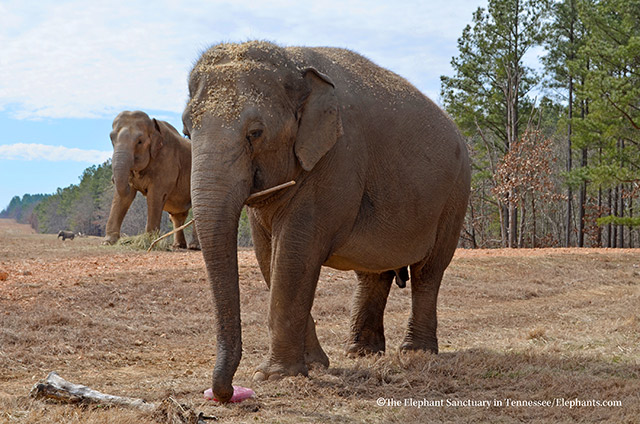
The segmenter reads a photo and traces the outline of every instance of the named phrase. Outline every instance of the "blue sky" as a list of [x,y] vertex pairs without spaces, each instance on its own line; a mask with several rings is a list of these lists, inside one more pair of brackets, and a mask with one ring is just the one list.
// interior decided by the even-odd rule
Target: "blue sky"
[[457,40],[477,8],[486,6],[486,0],[451,0],[444,3],[419,0],[396,1],[380,0],[318,0],[311,2],[299,0],[251,1],[244,0],[176,1],[43,1],[3,0],[0,4],[0,211],[16,195],[56,192],[56,188],[78,183],[82,171],[89,166],[101,163],[111,156],[110,132],[112,119],[121,111],[141,109],[182,129],[180,117],[187,98],[187,74],[202,50],[215,43],[265,39],[284,45],[325,46],[345,47],[356,51],[405,77],[431,98],[438,101],[441,75],[451,75],[450,59],[457,54]]

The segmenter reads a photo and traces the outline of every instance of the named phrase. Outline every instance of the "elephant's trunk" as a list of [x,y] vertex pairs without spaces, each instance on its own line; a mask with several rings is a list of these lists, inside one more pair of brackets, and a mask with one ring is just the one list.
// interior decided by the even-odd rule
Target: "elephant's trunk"
[[237,242],[237,228],[243,205],[250,192],[249,179],[241,174],[249,174],[236,167],[240,161],[235,161],[233,169],[223,168],[225,163],[230,163],[223,158],[229,158],[229,152],[203,152],[202,143],[194,140],[191,189],[192,193],[192,204],[203,256],[206,264],[207,276],[213,292],[214,312],[216,323],[217,350],[212,389],[215,396],[220,402],[227,402],[233,394],[232,380],[242,355],[240,307],[238,279]]
[[128,151],[123,147],[117,146],[114,151],[112,161],[113,178],[118,194],[122,197],[126,197],[129,195],[131,188],[129,182],[130,173],[134,163],[134,158],[133,153]]

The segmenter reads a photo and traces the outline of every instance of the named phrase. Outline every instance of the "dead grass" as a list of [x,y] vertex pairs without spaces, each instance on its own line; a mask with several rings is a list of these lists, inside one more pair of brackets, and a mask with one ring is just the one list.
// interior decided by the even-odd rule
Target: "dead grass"
[[[52,235],[29,234],[25,228],[0,219],[0,270],[9,277],[0,283],[0,423],[134,423],[179,422],[174,408],[161,409],[154,414],[115,408],[63,405],[28,398],[30,387],[53,369],[69,381],[87,385],[103,392],[161,402],[171,398],[189,410],[218,418],[218,422],[385,422],[396,423],[419,422],[609,422],[634,423],[640,415],[640,287],[639,250],[577,250],[459,251],[445,276],[439,303],[440,355],[398,353],[410,306],[410,289],[392,288],[385,318],[388,352],[385,356],[350,359],[343,354],[348,328],[349,301],[355,281],[354,275],[325,268],[319,283],[313,313],[318,325],[319,338],[332,362],[329,370],[312,370],[309,378],[299,377],[257,384],[251,380],[254,368],[263,360],[267,344],[265,320],[268,294],[251,250],[239,252],[244,355],[233,383],[254,388],[258,398],[234,405],[218,405],[202,400],[202,393],[209,384],[215,349],[209,293],[200,252],[145,252],[101,246],[98,237],[61,242]],[[620,401],[622,406],[571,406],[555,400]],[[507,401],[553,401],[555,406],[506,406]],[[490,401],[490,407],[461,406],[460,401]],[[416,407],[423,400],[444,402],[443,406]]]
[[[163,235],[159,230],[151,232],[146,232],[138,235],[121,237],[118,241],[117,245],[129,248],[133,250],[141,250],[145,251],[148,250],[152,243]],[[161,240],[154,246],[152,250],[159,251],[169,251],[172,249],[171,244],[172,237],[171,236]]]

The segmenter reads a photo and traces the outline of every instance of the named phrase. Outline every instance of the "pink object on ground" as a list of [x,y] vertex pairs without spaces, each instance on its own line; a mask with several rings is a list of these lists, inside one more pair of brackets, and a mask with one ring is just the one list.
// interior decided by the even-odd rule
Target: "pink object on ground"
[[[233,395],[229,401],[233,403],[242,402],[242,401],[255,396],[255,392],[252,389],[239,386],[233,386],[234,391]],[[211,388],[204,391],[204,399],[209,400],[218,401],[214,396]]]

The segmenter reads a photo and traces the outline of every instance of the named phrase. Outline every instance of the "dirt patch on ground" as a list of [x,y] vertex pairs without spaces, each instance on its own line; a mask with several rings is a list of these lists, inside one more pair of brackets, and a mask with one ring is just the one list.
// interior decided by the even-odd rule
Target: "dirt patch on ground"
[[398,354],[410,307],[410,289],[392,288],[385,316],[387,355],[352,360],[343,354],[348,331],[349,301],[356,280],[352,273],[325,269],[321,275],[313,311],[319,338],[332,362],[329,370],[312,370],[309,378],[299,377],[257,384],[252,381],[253,370],[263,359],[267,348],[266,313],[268,293],[251,250],[239,252],[244,355],[233,383],[254,388],[258,397],[240,404],[220,406],[203,400],[202,393],[209,385],[216,347],[208,291],[201,253],[188,251],[146,253],[101,245],[101,239],[89,237],[63,241],[54,235],[41,235],[11,221],[0,220],[0,272],[7,276],[0,283],[0,422],[129,423],[164,422],[158,415],[117,408],[62,405],[28,398],[32,385],[54,370],[66,379],[111,394],[144,398],[156,402],[171,398],[184,407],[217,418],[219,422],[523,422],[636,422],[640,409],[640,250],[566,249],[459,251],[445,275],[439,301],[439,333],[441,354]]

